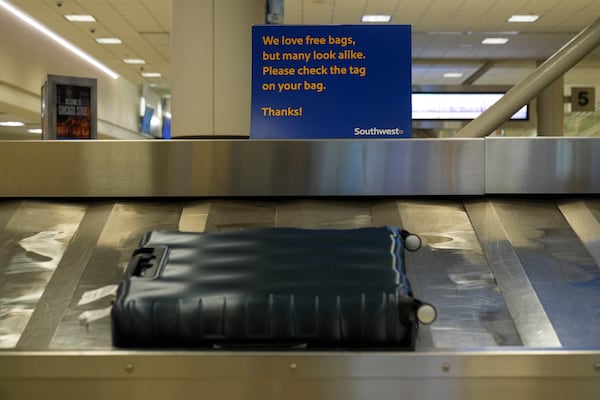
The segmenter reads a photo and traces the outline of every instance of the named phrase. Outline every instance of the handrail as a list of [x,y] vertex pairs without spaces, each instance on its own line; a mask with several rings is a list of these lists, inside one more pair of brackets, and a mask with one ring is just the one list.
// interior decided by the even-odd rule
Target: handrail
[[530,101],[543,90],[575,65],[591,51],[600,44],[600,18],[583,30],[543,63],[531,74],[511,88],[502,98],[483,113],[460,130],[455,137],[459,138],[484,137],[498,128],[518,110]]

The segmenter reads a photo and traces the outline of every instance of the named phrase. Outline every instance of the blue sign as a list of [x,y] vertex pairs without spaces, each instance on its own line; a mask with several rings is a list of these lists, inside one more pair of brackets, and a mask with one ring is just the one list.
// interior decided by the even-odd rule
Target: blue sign
[[412,114],[411,109],[411,27],[406,25],[321,25],[317,26],[295,25],[266,25],[253,27],[253,53],[251,123],[250,138],[402,138],[411,137]]

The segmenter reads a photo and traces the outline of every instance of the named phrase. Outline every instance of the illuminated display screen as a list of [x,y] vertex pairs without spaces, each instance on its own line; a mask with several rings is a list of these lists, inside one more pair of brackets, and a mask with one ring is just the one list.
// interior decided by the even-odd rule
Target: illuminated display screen
[[[500,99],[505,93],[477,93],[473,92],[465,93],[412,93],[412,116],[413,120],[471,120],[476,118]],[[529,113],[528,104],[516,112],[509,120],[524,121],[529,120]]]

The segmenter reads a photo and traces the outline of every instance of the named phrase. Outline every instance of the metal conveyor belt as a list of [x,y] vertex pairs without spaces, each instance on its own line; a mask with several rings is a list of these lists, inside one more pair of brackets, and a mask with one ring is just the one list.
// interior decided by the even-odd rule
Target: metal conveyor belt
[[[0,349],[18,351],[41,350],[111,350],[110,321],[107,315],[111,300],[108,289],[120,281],[131,253],[145,232],[156,229],[206,231],[254,227],[348,228],[387,225],[401,226],[420,235],[425,245],[418,252],[406,254],[408,273],[416,296],[437,306],[439,318],[433,325],[421,329],[417,351],[452,349],[575,349],[600,348],[600,244],[595,238],[600,237],[600,200],[592,198],[555,200],[502,198],[449,199],[320,199],[259,200],[210,199],[174,201],[147,199],[140,201],[103,200],[87,201],[3,200],[0,207]],[[92,292],[99,298],[86,304],[79,303],[85,294]],[[106,288],[107,294],[96,290]]]

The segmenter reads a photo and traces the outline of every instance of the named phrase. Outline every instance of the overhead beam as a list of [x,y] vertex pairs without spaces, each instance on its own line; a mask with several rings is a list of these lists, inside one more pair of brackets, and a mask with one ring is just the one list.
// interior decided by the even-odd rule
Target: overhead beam
[[481,67],[462,82],[462,85],[472,85],[495,65],[496,65],[496,61],[486,61]]

